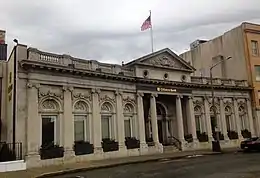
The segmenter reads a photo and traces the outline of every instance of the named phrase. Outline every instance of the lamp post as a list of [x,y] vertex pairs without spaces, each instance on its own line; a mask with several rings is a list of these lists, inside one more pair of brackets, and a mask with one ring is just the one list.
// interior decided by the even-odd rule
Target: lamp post
[[[224,59],[223,59],[210,67],[210,81],[211,89],[212,101],[212,105],[213,109],[214,119],[217,120],[217,115],[215,107],[215,103],[214,88],[213,84],[212,69],[218,65],[232,58],[233,57],[228,56],[230,57],[228,57]],[[213,152],[214,151],[220,151],[219,134],[219,133],[216,132],[216,144],[218,145],[216,145],[218,149],[216,150],[215,149],[213,144],[212,150],[213,148]],[[215,126],[214,131],[217,127],[218,126],[214,124],[214,128]]]
[[13,78],[14,76],[13,87],[13,139],[12,137],[13,143],[13,151],[15,152],[16,133],[16,102],[17,96],[16,92],[17,93],[16,89],[17,85],[17,49],[18,41],[19,40],[15,39],[12,41],[17,44],[15,45],[14,50],[14,74]]

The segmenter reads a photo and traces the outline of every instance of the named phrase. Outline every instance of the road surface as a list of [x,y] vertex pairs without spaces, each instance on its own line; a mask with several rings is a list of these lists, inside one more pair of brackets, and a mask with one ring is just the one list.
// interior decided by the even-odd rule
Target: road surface
[[176,160],[162,160],[155,162],[144,163],[128,165],[120,166],[111,168],[99,169],[68,175],[58,176],[52,178],[72,178],[78,176],[84,178],[256,178],[260,177],[260,153],[234,153],[230,154],[215,155],[194,157]]

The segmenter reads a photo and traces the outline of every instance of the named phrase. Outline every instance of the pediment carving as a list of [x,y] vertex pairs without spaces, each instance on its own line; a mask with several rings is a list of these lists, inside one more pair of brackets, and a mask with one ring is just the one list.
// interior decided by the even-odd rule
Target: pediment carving
[[170,56],[164,55],[159,55],[159,56],[148,59],[142,62],[145,63],[157,66],[163,67],[167,67],[183,69],[189,69],[187,68],[176,59]]

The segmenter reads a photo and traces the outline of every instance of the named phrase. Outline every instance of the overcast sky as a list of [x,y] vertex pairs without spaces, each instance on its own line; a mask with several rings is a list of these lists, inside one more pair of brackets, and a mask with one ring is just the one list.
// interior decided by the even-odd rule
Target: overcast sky
[[18,38],[20,43],[43,50],[56,53],[69,54],[76,57],[96,60],[104,62],[116,63],[127,62],[132,59],[136,58],[151,52],[150,31],[140,32],[141,23],[149,16],[149,10],[152,10],[152,20],[154,32],[154,45],[156,50],[168,47],[178,54],[190,48],[189,44],[197,39],[210,39],[219,35],[230,29],[239,25],[244,21],[260,23],[260,0],[0,0],[0,29],[7,30],[7,41],[9,48],[13,46],[12,39]]

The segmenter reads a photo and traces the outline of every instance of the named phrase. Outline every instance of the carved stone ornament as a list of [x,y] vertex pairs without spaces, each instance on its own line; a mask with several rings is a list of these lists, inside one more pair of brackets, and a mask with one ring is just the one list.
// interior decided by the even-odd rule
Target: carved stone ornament
[[131,104],[125,104],[124,109],[124,113],[133,113],[134,111],[133,105]]
[[111,104],[106,102],[107,103],[103,103],[101,107],[101,112],[102,112],[105,113],[103,112],[107,113],[111,113],[112,112],[112,108]]
[[86,103],[82,101],[77,101],[79,102],[76,102],[74,106],[74,110],[79,111],[83,111],[87,112],[88,110],[87,104]]
[[92,99],[90,95],[81,93],[73,93],[73,98],[76,99],[83,99],[91,101]]
[[123,98],[123,102],[126,103],[135,103],[135,99],[128,96],[125,98]]
[[101,103],[106,102],[104,101],[108,101],[114,103],[115,103],[115,98],[112,98],[107,95],[103,95],[105,96],[99,98]]
[[42,109],[45,110],[52,110],[57,111],[58,109],[58,105],[55,100],[51,99],[49,99],[45,100],[42,104]]
[[231,115],[232,113],[232,109],[230,105],[227,105],[225,108],[225,115]]
[[27,84],[27,88],[34,88],[39,89],[40,88],[40,84],[37,84],[28,82]]
[[46,97],[47,96],[52,97],[56,97],[62,99],[63,99],[63,94],[59,93],[55,93],[50,91],[46,92],[44,92],[40,91],[39,94],[39,98]]
[[224,102],[225,106],[232,106],[232,102],[229,100],[228,100]]
[[203,102],[198,100],[194,100],[196,101],[193,101],[193,105],[196,105],[194,106],[199,105],[199,106],[203,105]]
[[153,65],[160,66],[171,67],[175,67],[176,69],[176,67],[180,68],[180,65],[173,60],[168,58],[167,56],[158,56],[160,57],[150,59],[149,58],[148,63]]
[[194,108],[194,114],[197,115],[201,115],[202,113],[202,109],[200,105],[196,105]]

